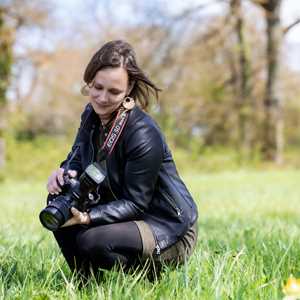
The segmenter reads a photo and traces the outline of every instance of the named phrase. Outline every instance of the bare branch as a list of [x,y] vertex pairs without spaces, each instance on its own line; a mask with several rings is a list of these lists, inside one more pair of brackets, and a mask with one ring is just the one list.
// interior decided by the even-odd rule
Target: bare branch
[[297,19],[292,23],[283,29],[283,33],[284,35],[294,27],[300,23],[300,17]]
[[[197,39],[197,42],[201,42],[206,43],[217,35],[222,36],[225,34],[228,34],[228,31],[226,31],[229,26],[228,26],[230,23],[232,17],[231,14],[227,14],[223,19],[221,24],[217,24],[217,26],[215,26],[210,30],[206,32]],[[222,30],[219,29],[221,28]],[[231,28],[230,30],[232,30]]]
[[181,20],[191,16],[193,14],[208,7],[209,6],[211,6],[217,3],[228,2],[227,0],[213,0],[215,1],[204,4],[201,4],[194,7],[188,9],[184,11],[174,18],[175,22],[177,20]]

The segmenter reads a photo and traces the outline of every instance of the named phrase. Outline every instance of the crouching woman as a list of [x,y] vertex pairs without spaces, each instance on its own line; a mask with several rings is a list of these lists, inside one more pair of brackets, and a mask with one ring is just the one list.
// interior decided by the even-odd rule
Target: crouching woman
[[[66,160],[49,177],[47,187],[49,193],[48,202],[54,199],[61,193],[64,182],[63,175],[67,167],[70,177],[79,177],[90,163],[97,162],[105,166],[107,174],[97,189],[97,196],[100,200],[83,212],[75,208],[71,209],[73,215],[64,225],[54,232],[55,238],[71,270],[80,271],[87,275],[100,269],[110,269],[120,263],[125,269],[138,265],[148,258],[152,260],[166,263],[173,262],[183,262],[193,253],[197,238],[197,207],[176,169],[170,150],[160,129],[152,118],[145,112],[151,94],[157,97],[159,89],[138,66],[135,53],[131,45],[126,42],[118,40],[106,43],[94,54],[87,66],[84,75],[85,86],[84,91],[89,100],[81,116],[81,123],[73,147]],[[107,139],[116,125],[116,121],[125,110],[127,116],[126,123],[110,154],[103,155],[105,147],[108,143]]]

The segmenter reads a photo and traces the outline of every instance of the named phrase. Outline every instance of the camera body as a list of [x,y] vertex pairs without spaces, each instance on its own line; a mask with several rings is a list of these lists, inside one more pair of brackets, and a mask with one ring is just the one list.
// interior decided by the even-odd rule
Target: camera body
[[39,218],[43,226],[49,230],[55,231],[65,223],[68,219],[72,218],[71,207],[74,207],[81,211],[85,211],[88,206],[90,206],[93,201],[92,192],[96,191],[99,184],[105,179],[106,175],[104,171],[98,163],[94,162],[87,167],[78,179],[72,178],[67,174],[67,170],[65,170],[63,178],[65,183],[62,188],[62,193],[52,200],[40,213]]

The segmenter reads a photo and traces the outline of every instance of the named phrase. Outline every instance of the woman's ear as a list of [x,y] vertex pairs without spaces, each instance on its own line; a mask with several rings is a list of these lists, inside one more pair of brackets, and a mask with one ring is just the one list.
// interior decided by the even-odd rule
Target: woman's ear
[[127,96],[130,95],[131,92],[135,84],[135,81],[134,80],[130,82],[129,85],[127,93]]

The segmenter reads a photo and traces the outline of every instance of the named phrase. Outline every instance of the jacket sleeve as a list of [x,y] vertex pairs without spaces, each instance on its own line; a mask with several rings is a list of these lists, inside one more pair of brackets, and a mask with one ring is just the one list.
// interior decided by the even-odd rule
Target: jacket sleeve
[[158,175],[163,159],[163,143],[160,134],[156,128],[150,126],[146,126],[135,131],[126,143],[126,161],[123,182],[123,198],[105,204],[101,204],[90,209],[89,213],[92,224],[106,224],[140,219],[143,214],[143,212],[147,210],[152,199]]
[[76,170],[78,174],[81,174],[82,172],[81,153],[80,148],[82,141],[82,130],[84,126],[86,120],[91,111],[91,107],[89,103],[85,108],[85,109],[81,115],[81,120],[79,128],[78,128],[76,136],[72,147],[71,150],[64,161],[60,163],[60,167],[62,168],[66,168],[67,167],[71,170]]

